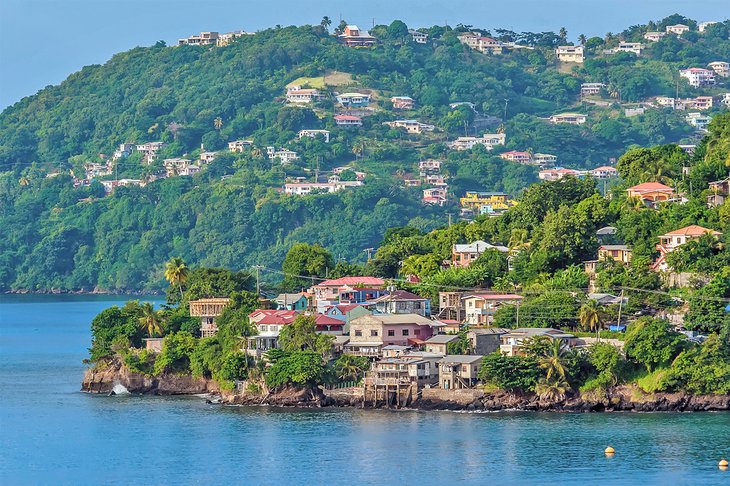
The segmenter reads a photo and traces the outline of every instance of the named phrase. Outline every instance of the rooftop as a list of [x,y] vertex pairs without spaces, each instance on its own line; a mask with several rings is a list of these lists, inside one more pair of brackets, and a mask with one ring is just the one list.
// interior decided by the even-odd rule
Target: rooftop
[[484,356],[478,355],[448,355],[438,362],[440,363],[447,363],[470,364],[475,363],[482,360]]
[[349,276],[336,279],[325,280],[317,285],[320,286],[344,286],[344,285],[360,287],[369,286],[381,286],[385,284],[385,281],[377,277],[365,276]]
[[646,183],[639,184],[628,189],[635,192],[640,192],[645,191],[643,192],[656,191],[668,191],[672,192],[673,190],[672,188],[663,184],[656,182],[644,182]]
[[447,344],[454,341],[458,340],[459,336],[455,334],[447,335],[443,334],[433,336],[426,341],[427,344]]
[[690,225],[683,228],[666,233],[665,236],[700,236],[705,234],[720,235],[721,233],[717,231],[702,227],[698,225]]

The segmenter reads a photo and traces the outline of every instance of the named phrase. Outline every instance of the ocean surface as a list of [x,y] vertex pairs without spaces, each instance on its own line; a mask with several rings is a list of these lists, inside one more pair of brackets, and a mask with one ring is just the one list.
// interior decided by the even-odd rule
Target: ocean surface
[[[126,297],[93,296],[0,296],[0,484],[126,484],[134,485],[181,484],[312,485],[345,484],[452,485],[599,484],[730,485],[730,471],[719,471],[717,464],[721,457],[730,457],[730,413],[640,414],[473,413],[351,410],[287,410],[262,407],[250,408],[208,405],[199,397],[90,396],[79,392],[90,337],[89,324],[94,315],[111,304],[122,303]],[[602,452],[610,444],[618,453],[607,459]]]

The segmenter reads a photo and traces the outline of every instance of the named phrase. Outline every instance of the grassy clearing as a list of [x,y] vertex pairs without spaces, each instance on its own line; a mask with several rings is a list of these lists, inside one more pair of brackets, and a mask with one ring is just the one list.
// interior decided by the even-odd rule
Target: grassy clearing
[[333,71],[325,74],[325,76],[315,77],[301,77],[291,82],[287,86],[299,85],[303,87],[307,87],[317,89],[322,89],[326,86],[339,86],[352,84],[353,80],[351,74],[337,71]]

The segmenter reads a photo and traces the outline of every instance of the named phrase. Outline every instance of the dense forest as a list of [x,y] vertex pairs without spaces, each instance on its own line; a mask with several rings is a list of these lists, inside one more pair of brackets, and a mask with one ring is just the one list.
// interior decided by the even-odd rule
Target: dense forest
[[[693,21],[676,16],[600,38],[582,38],[587,62],[569,68],[555,60],[554,47],[567,43],[567,33],[481,32],[523,47],[496,56],[475,52],[458,41],[459,34],[479,27],[430,27],[428,44],[415,44],[401,21],[371,29],[379,44],[369,49],[349,49],[330,34],[330,25],[271,28],[220,47],[198,46],[167,47],[164,42],[118,54],[105,64],[85,67],[57,86],[48,87],[4,110],[0,115],[0,222],[5,234],[0,243],[0,290],[158,290],[164,288],[162,262],[176,255],[195,265],[240,269],[260,264],[278,268],[295,242],[319,243],[334,255],[334,260],[365,261],[365,249],[378,246],[388,228],[404,226],[425,235],[459,212],[453,203],[444,207],[423,206],[420,188],[404,187],[403,181],[417,174],[419,160],[442,159],[452,202],[468,190],[505,191],[517,197],[537,180],[535,167],[505,161],[497,155],[507,149],[556,154],[562,165],[584,169],[604,165],[636,146],[695,142],[699,137],[680,112],[657,108],[627,118],[621,102],[641,102],[653,96],[719,95],[721,87],[698,91],[676,76],[679,69],[730,58],[729,22],[711,25],[700,36]],[[220,152],[203,171],[191,177],[172,177],[151,182],[143,187],[119,187],[107,196],[99,179],[84,187],[74,187],[72,175],[80,173],[85,164],[104,162],[120,143],[142,143],[150,141],[166,142],[158,157],[197,157],[202,149]],[[357,130],[336,127],[331,116],[336,107],[330,98],[302,108],[282,103],[288,83],[314,84],[321,81],[325,91],[363,91],[372,94],[374,111]],[[341,166],[367,173],[364,186],[337,193],[292,197],[280,193],[284,182]],[[644,32],[682,21],[694,30],[647,45],[643,55],[603,53],[622,40],[640,41]],[[490,152],[480,147],[465,151],[448,151],[444,143],[459,136],[499,131],[506,133],[506,143]],[[139,153],[116,162],[114,178],[146,179],[161,164],[143,165]],[[436,132],[416,136],[383,126],[382,122],[404,116],[437,126]],[[545,250],[545,269],[550,272],[591,253],[589,237],[568,257]],[[606,83],[606,103],[589,104],[579,96],[582,82]],[[581,126],[548,124],[543,118],[566,110],[587,114],[588,122]],[[509,216],[486,223],[485,236],[508,241],[507,232],[518,228]],[[272,163],[263,152],[265,146],[288,147],[301,157],[287,166]],[[531,234],[549,214],[523,212],[521,226]],[[330,129],[332,140],[296,139],[299,129]],[[388,100],[393,96],[411,96],[416,108],[399,115]],[[652,238],[646,226],[626,239],[650,252]],[[386,274],[403,260],[386,259],[387,240],[374,259]],[[254,148],[236,154],[225,151],[227,141],[252,139]],[[692,189],[699,194],[708,177],[698,176]],[[541,197],[539,187],[525,191],[523,198]],[[577,189],[581,199],[591,189],[587,180]],[[704,148],[690,162],[699,163]]]

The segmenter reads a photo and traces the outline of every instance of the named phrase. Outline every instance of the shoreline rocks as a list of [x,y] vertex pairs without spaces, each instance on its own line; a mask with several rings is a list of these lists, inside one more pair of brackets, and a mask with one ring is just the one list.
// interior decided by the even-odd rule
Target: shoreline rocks
[[[513,393],[502,390],[486,392],[480,389],[458,390],[425,389],[405,408],[427,411],[528,411],[578,413],[631,411],[636,412],[679,412],[730,411],[730,395],[693,395],[681,392],[646,394],[635,385],[621,385],[608,390],[605,394],[575,394],[558,401],[544,400],[533,393]],[[186,375],[168,374],[153,377],[131,372],[118,361],[86,369],[81,387],[84,392],[109,394],[116,385],[122,385],[133,394],[174,395],[212,394],[220,396],[220,403],[230,405],[267,406],[305,408],[340,407],[363,408],[361,389],[357,388],[329,390],[290,387],[266,393],[245,393],[225,391],[213,380]],[[396,408],[382,403],[375,407],[366,402],[364,408]]]

